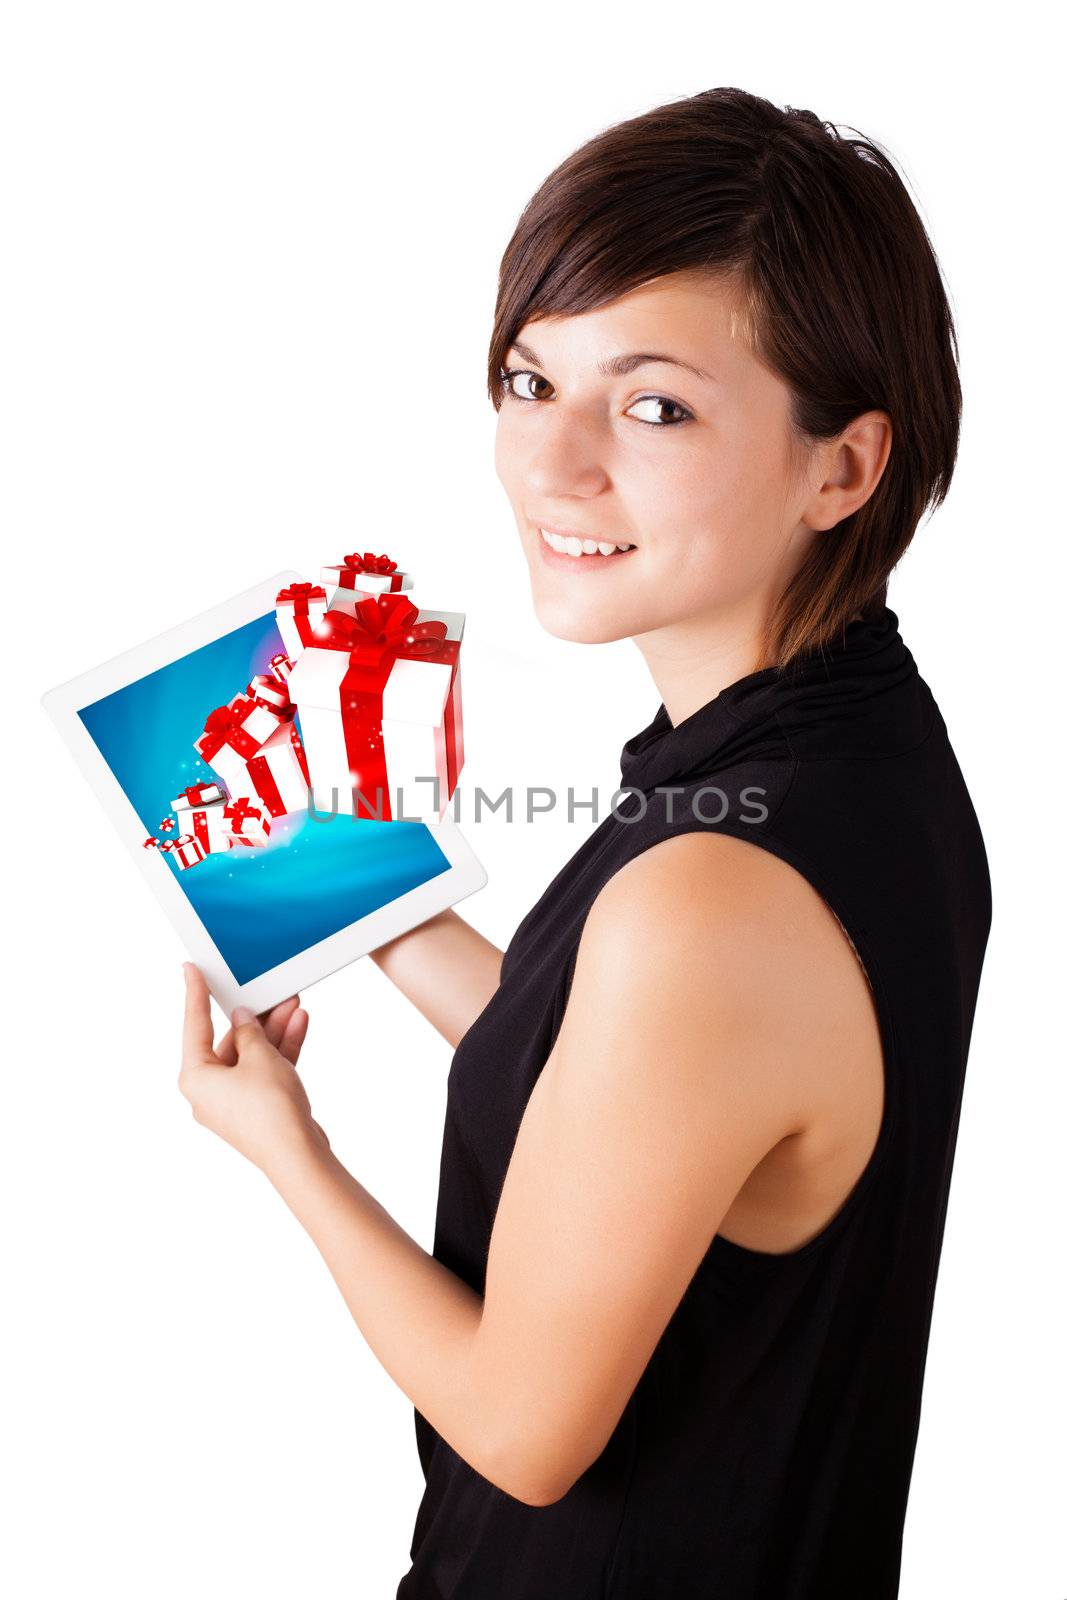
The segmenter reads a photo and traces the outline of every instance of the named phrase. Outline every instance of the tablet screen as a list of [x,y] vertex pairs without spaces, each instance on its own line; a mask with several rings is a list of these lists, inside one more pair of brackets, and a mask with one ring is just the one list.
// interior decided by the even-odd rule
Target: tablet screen
[[[243,985],[450,868],[450,862],[423,822],[378,822],[372,818],[305,812],[274,818],[267,846],[214,853],[184,871],[168,852],[163,857],[239,985]],[[218,781],[194,747],[209,712],[244,691],[253,675],[269,672],[270,658],[284,649],[272,612],[225,635],[79,710],[80,719],[135,809],[148,836],[162,837],[159,823],[171,813],[171,801],[190,785]]]

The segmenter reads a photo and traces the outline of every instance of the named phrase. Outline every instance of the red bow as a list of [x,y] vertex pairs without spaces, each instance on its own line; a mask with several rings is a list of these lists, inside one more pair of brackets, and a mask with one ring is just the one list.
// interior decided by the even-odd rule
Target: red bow
[[247,798],[241,797],[225,808],[224,817],[232,823],[231,832],[242,833],[244,822],[252,818],[260,819],[261,813],[260,809],[252,806]]
[[180,797],[186,799],[191,807],[202,807],[212,803],[204,798],[205,790],[218,786],[213,784],[200,784],[187,787]]
[[239,695],[231,705],[220,706],[211,711],[205,721],[204,733],[193,744],[205,762],[211,763],[223,746],[229,746],[237,755],[246,760],[255,755],[263,743],[244,728],[243,724],[257,707],[257,701]]
[[216,736],[225,735],[234,730],[240,730],[243,723],[255,708],[255,702],[250,699],[243,699],[239,697],[234,705],[219,706],[210,712],[205,721],[205,732]]
[[388,575],[397,570],[397,562],[388,558],[385,554],[375,555],[369,552],[365,552],[361,555],[357,553],[348,554],[344,558],[344,566],[359,572],[364,572],[373,574]]
[[404,594],[394,593],[362,599],[356,606],[353,614],[329,610],[314,634],[314,643],[323,647],[348,651],[358,661],[377,664],[385,653],[433,655],[447,638],[447,624],[437,620],[416,621],[420,611]]
[[296,582],[282,589],[276,597],[276,604],[291,600],[295,602],[303,601],[306,609],[306,602],[312,598],[325,598],[325,590],[320,586],[307,582]]

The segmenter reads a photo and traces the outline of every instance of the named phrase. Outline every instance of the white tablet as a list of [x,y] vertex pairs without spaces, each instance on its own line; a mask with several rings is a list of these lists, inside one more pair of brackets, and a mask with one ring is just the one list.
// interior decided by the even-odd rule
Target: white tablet
[[239,1002],[259,1013],[484,887],[488,876],[449,815],[436,822],[393,821],[306,810],[274,818],[267,847],[210,852],[188,868],[179,865],[176,850],[157,847],[175,839],[172,801],[192,785],[217,781],[193,745],[211,708],[227,704],[284,649],[275,618],[275,595],[300,575],[285,571],[203,614],[47,693],[42,701],[221,1006],[228,1012]]

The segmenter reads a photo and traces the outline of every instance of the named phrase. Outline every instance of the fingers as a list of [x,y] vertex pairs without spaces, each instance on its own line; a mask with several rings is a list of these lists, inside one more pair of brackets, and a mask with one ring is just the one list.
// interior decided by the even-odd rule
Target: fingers
[[[271,1044],[278,1047],[289,1019],[299,1002],[299,996],[291,996],[260,1016],[265,1035]],[[231,1066],[236,1065],[237,1053],[232,1029],[223,1036],[216,1048],[216,1053],[223,1064]]]
[[289,1021],[299,1004],[299,997],[294,995],[279,1003],[261,1019],[268,1038],[273,1045],[279,1045]]
[[213,1053],[213,1027],[210,1009],[210,996],[203,975],[195,964],[187,962],[183,964],[186,985],[186,998],[183,1031],[183,1059],[188,1061],[202,1058]]
[[294,1010],[288,1019],[278,1044],[279,1052],[295,1065],[306,1036],[309,1023],[309,1014],[304,1010],[299,1008]]
[[236,1049],[232,1029],[227,1031],[216,1047],[216,1054],[222,1065],[229,1066],[236,1065]]
[[254,1041],[259,1042],[265,1038],[264,1028],[258,1017],[247,1006],[239,1005],[231,1013],[231,1023],[236,1051],[239,1057],[242,1050]]

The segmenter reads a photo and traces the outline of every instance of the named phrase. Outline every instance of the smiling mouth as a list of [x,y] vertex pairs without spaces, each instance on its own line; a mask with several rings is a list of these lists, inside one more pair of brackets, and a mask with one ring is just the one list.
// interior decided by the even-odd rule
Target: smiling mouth
[[580,538],[575,535],[562,535],[539,527],[538,532],[543,546],[554,553],[576,561],[592,559],[597,562],[632,552],[636,547],[632,544]]

